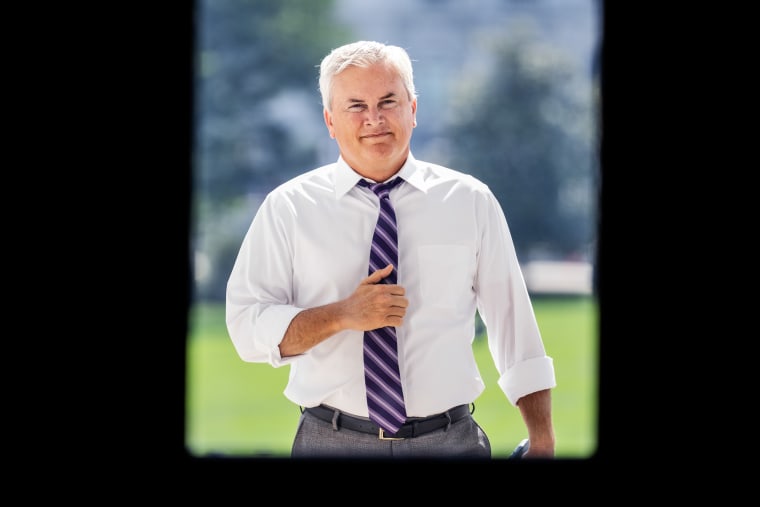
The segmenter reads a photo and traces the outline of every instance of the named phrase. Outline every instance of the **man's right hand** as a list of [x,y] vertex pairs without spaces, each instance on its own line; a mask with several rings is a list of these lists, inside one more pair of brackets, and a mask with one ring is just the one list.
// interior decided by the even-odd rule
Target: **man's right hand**
[[376,329],[387,326],[401,326],[409,302],[405,296],[405,289],[399,285],[378,283],[391,274],[393,266],[389,265],[374,272],[362,281],[350,297],[344,300],[304,310],[297,314],[290,323],[279,346],[281,356],[286,357],[301,354],[338,332],[347,329],[363,331]]
[[390,264],[384,268],[376,271],[362,281],[351,296],[345,302],[346,319],[351,329],[365,331],[387,326],[397,327],[401,325],[409,302],[405,295],[405,290],[402,286],[395,284],[384,284],[378,283],[391,274],[394,267]]

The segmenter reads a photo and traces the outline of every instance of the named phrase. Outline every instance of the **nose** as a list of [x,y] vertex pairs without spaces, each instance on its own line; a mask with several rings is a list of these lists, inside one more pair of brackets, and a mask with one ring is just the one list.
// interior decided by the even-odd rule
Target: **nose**
[[380,109],[376,107],[368,107],[366,112],[365,121],[365,125],[370,125],[379,124],[384,122],[384,117]]

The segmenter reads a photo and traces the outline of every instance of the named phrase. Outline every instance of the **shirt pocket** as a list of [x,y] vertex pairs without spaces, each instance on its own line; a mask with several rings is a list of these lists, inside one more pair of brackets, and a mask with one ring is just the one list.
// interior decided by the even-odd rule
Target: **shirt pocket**
[[426,303],[439,308],[456,308],[460,300],[470,292],[472,283],[468,282],[472,260],[469,255],[470,250],[467,246],[457,245],[426,245],[418,248],[418,267],[420,275],[420,289]]

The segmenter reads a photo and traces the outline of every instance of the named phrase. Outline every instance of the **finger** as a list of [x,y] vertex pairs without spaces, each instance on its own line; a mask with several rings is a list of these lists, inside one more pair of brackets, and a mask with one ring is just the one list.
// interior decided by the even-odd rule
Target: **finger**
[[401,294],[391,294],[392,298],[390,300],[390,306],[393,307],[406,308],[409,304],[409,300]]
[[387,285],[388,289],[390,290],[390,294],[393,296],[404,296],[405,294],[405,289],[403,286],[399,285]]
[[403,325],[403,318],[399,316],[389,316],[387,320],[387,326],[395,327],[399,327]]
[[370,275],[362,281],[362,284],[375,284],[390,275],[393,269],[393,265],[390,264],[384,268],[377,270]]

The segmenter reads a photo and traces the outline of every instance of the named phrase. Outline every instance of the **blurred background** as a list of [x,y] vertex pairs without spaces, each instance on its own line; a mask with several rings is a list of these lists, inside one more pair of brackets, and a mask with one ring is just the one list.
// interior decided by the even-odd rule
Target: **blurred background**
[[[336,160],[339,154],[324,125],[317,82],[319,61],[333,48],[353,40],[370,39],[404,47],[413,59],[418,98],[417,125],[411,142],[415,157],[470,173],[487,183],[504,207],[529,290],[536,301],[550,301],[552,310],[573,300],[572,310],[556,329],[558,335],[581,335],[581,343],[558,346],[586,356],[572,375],[589,377],[574,386],[589,406],[578,423],[586,426],[578,440],[557,453],[585,457],[593,452],[596,379],[595,351],[597,343],[594,271],[598,217],[599,166],[600,2],[590,0],[363,0],[197,0],[196,5],[196,51],[192,226],[192,298],[187,347],[186,445],[191,455],[285,455],[299,412],[282,395],[288,370],[244,363],[236,356],[223,323],[225,285],[244,235],[262,199],[273,187],[302,172]],[[546,335],[552,324],[540,321],[550,354],[561,364],[549,344],[554,338]],[[501,411],[512,412],[503,398]],[[567,400],[555,399],[557,405],[574,403]]]

